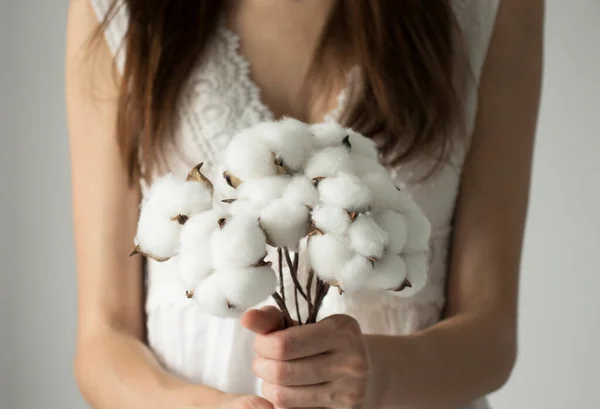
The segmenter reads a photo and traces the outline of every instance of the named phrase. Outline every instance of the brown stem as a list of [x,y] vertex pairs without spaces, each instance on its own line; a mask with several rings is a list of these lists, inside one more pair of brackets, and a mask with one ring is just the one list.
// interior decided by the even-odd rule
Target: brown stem
[[295,287],[294,290],[294,295],[296,312],[298,325],[302,325],[302,321],[300,313],[298,298],[298,287]]
[[279,246],[277,249],[278,255],[278,267],[280,286],[280,290],[281,296],[284,304],[285,306],[285,294],[284,290],[283,273],[283,259],[282,250]]
[[314,270],[311,268],[308,276],[306,289],[307,291],[307,298],[308,308],[307,323],[312,311],[312,299],[311,295],[312,289],[312,283],[314,276]]
[[285,302],[281,296],[276,292],[272,294],[272,298],[274,299],[282,313],[284,318],[284,330],[293,326],[293,321],[285,303]]
[[315,302],[312,309],[311,313],[308,319],[307,323],[316,323],[317,316],[323,301],[328,292],[331,286],[317,277],[317,288],[315,298]]
[[295,252],[295,259],[293,262],[288,248],[284,248],[284,252],[286,260],[290,273],[292,279],[295,287],[303,298],[306,300],[308,300],[307,296],[303,289],[298,279],[298,257]]

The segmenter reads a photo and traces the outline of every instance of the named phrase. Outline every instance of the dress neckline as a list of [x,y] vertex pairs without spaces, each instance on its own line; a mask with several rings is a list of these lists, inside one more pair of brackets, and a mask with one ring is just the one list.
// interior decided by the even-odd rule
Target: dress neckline
[[[218,28],[225,39],[227,43],[228,53],[232,62],[236,64],[240,69],[241,74],[239,79],[244,87],[251,93],[255,107],[266,121],[273,121],[285,117],[285,114],[277,117],[271,108],[262,100],[262,90],[252,78],[252,67],[250,62],[240,51],[241,38],[235,31],[228,26],[226,16],[220,16],[218,24]],[[338,121],[346,102],[350,80],[354,74],[357,68],[353,68],[350,72],[346,80],[346,86],[340,90],[336,98],[336,104],[332,109],[325,113],[321,122],[333,122]]]

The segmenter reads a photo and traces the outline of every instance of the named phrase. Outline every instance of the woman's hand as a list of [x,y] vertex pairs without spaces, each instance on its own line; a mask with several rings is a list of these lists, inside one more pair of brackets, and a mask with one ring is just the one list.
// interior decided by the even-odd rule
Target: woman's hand
[[272,404],[266,400],[260,397],[247,395],[249,396],[231,396],[227,399],[221,405],[217,406],[217,409],[274,409]]
[[315,324],[297,326],[282,331],[283,318],[280,312],[273,307],[267,307],[260,310],[253,310],[246,313],[241,322],[257,335],[255,342],[255,351],[257,355],[253,363],[253,370],[258,377],[264,380],[263,395],[276,407],[286,408],[307,407],[353,407],[365,403],[369,382],[370,360],[367,346],[359,325],[356,320],[346,315],[337,315],[329,317]]

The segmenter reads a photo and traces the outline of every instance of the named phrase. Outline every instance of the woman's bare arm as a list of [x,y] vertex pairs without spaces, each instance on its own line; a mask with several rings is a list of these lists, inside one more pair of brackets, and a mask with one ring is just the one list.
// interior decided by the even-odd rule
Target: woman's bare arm
[[97,25],[97,20],[87,0],[72,0],[69,8],[66,65],[66,92],[72,168],[72,179],[79,296],[78,348],[76,358],[76,377],[82,392],[93,408],[117,409],[188,408],[216,405],[228,397],[223,393],[206,387],[187,384],[162,369],[144,343],[143,286],[140,258],[128,258],[136,226],[139,190],[128,187],[125,169],[120,160],[115,134],[117,82],[113,74],[113,58],[103,40],[88,53],[88,40]]
[[528,203],[531,161],[541,85],[544,1],[502,0],[496,26],[482,77],[479,108],[472,148],[464,169],[455,223],[449,280],[447,319],[432,328],[409,337],[369,337],[368,341],[378,373],[377,380],[385,382],[376,386],[382,397],[381,406],[393,407],[401,403],[408,407],[447,409],[457,407],[500,388],[512,372],[517,349],[516,333],[517,323],[518,281],[522,241]]

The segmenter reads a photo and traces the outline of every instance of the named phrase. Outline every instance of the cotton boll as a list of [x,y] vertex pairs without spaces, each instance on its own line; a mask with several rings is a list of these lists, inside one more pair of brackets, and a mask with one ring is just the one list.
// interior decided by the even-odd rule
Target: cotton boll
[[406,266],[406,278],[410,283],[412,287],[406,287],[400,291],[393,293],[396,295],[403,297],[411,297],[423,289],[427,283],[429,266],[427,252],[421,252],[419,253],[406,254],[403,256]]
[[355,211],[359,212],[369,209],[372,197],[369,189],[358,177],[345,173],[338,174],[338,176],[324,179],[319,183],[318,188],[321,200],[323,204],[334,207],[340,207],[350,211]]
[[141,204],[140,217],[145,213],[150,214],[154,217],[164,218],[169,219],[181,213],[181,205],[183,201],[183,186],[185,183],[185,179],[180,178],[172,174],[168,174],[156,179],[149,189]]
[[404,249],[408,235],[408,222],[406,216],[391,210],[387,210],[374,216],[376,223],[388,233],[389,239],[387,250],[388,252],[396,255],[401,253]]
[[236,270],[231,270],[227,272],[218,272],[221,287],[228,300],[240,310],[246,310],[257,305],[265,300],[275,291],[277,284],[277,280],[274,272],[271,267],[266,266],[264,267],[248,268]]
[[223,318],[238,318],[243,312],[243,310],[239,309],[226,297],[225,292],[221,285],[222,281],[218,274],[213,274],[201,283],[194,291],[193,299],[197,304],[201,310],[213,316]]
[[361,134],[347,127],[346,132],[349,136],[349,140],[351,147],[351,151],[353,156],[360,156],[377,161],[379,157],[378,149],[376,145],[371,139],[367,138]]
[[253,138],[252,129],[241,132],[233,138],[227,146],[223,154],[223,164],[228,173],[244,181],[254,180],[270,176],[274,176],[278,174],[272,153],[268,147],[254,136]]
[[141,253],[157,261],[164,261],[176,255],[178,250],[181,226],[177,221],[173,221],[167,218],[162,214],[157,214],[150,212],[142,212],[138,221],[137,232],[135,239],[136,250]]
[[339,283],[342,290],[347,293],[353,293],[364,289],[367,283],[374,273],[374,270],[371,261],[360,255],[354,255],[340,270],[338,278]]
[[352,159],[353,167],[353,174],[354,174],[360,177],[363,177],[368,174],[373,173],[378,173],[383,175],[389,178],[389,172],[381,163],[376,160],[361,156],[351,155]]
[[334,280],[338,278],[341,267],[345,265],[353,258],[355,254],[349,247],[348,241],[342,236],[338,236],[331,234],[325,234],[323,235],[316,235],[310,238],[308,242],[308,252],[310,264],[316,274],[325,280]]
[[237,200],[227,206],[228,211],[231,216],[243,216],[252,217],[258,219],[260,215],[261,206],[254,202],[246,200]]
[[378,225],[372,217],[361,213],[352,223],[349,228],[347,233],[350,240],[351,248],[363,256],[368,258],[379,259],[381,258],[389,241],[389,236],[387,232]]
[[292,118],[284,118],[276,122],[265,122],[258,125],[254,128],[257,135],[283,163],[284,167],[293,171],[299,171],[305,164],[313,148],[314,140],[309,127],[304,123]]
[[371,277],[368,284],[368,288],[383,290],[389,290],[391,291],[399,289],[406,278],[407,269],[405,262],[398,254],[387,253],[383,259],[375,264],[375,272]]
[[351,220],[347,211],[341,208],[324,206],[319,206],[313,210],[312,217],[313,225],[324,233],[331,233],[339,235],[345,234],[350,226]]
[[318,193],[313,184],[312,180],[302,175],[299,174],[292,177],[283,194],[283,199],[290,203],[299,204],[312,208],[318,203]]
[[287,247],[293,250],[297,249],[301,239],[308,234],[309,228],[309,210],[306,206],[299,204],[291,204],[282,199],[272,202],[260,211],[260,224],[268,237],[271,245],[278,247]]
[[408,235],[405,250],[409,252],[420,252],[428,249],[428,246],[431,233],[431,223],[419,206],[407,192],[398,192],[397,210],[406,216],[408,227]]
[[362,181],[372,193],[371,210],[374,212],[381,212],[390,209],[396,209],[400,200],[399,196],[400,193],[387,173],[376,172],[372,173],[368,173],[362,177]]
[[286,175],[279,175],[246,182],[239,186],[237,197],[238,200],[247,200],[253,202],[259,206],[264,206],[270,202],[281,197],[288,186],[290,182],[290,177]]
[[181,229],[179,256],[179,277],[182,284],[188,291],[192,291],[205,279],[213,272],[212,259],[212,254],[210,246],[210,238],[213,233],[218,228],[218,220],[225,216],[221,211],[213,210],[192,216]]
[[313,124],[310,128],[315,138],[315,142],[318,148],[323,148],[330,147],[342,144],[343,140],[348,134],[345,128],[336,123],[332,122]]
[[304,174],[311,180],[318,177],[331,177],[336,175],[340,172],[352,173],[353,168],[352,161],[348,149],[343,146],[325,148],[315,153],[308,161],[304,170]]
[[212,192],[207,187],[207,186],[195,181],[185,181],[181,187],[181,209],[180,214],[187,215],[188,217],[194,214],[206,211],[212,208],[212,198],[213,200]]
[[236,215],[226,220],[222,228],[216,230],[212,235],[210,240],[213,262],[215,270],[226,270],[234,268],[241,268],[254,265],[264,258],[266,251],[266,244],[264,232],[259,226],[258,219],[245,215]]

